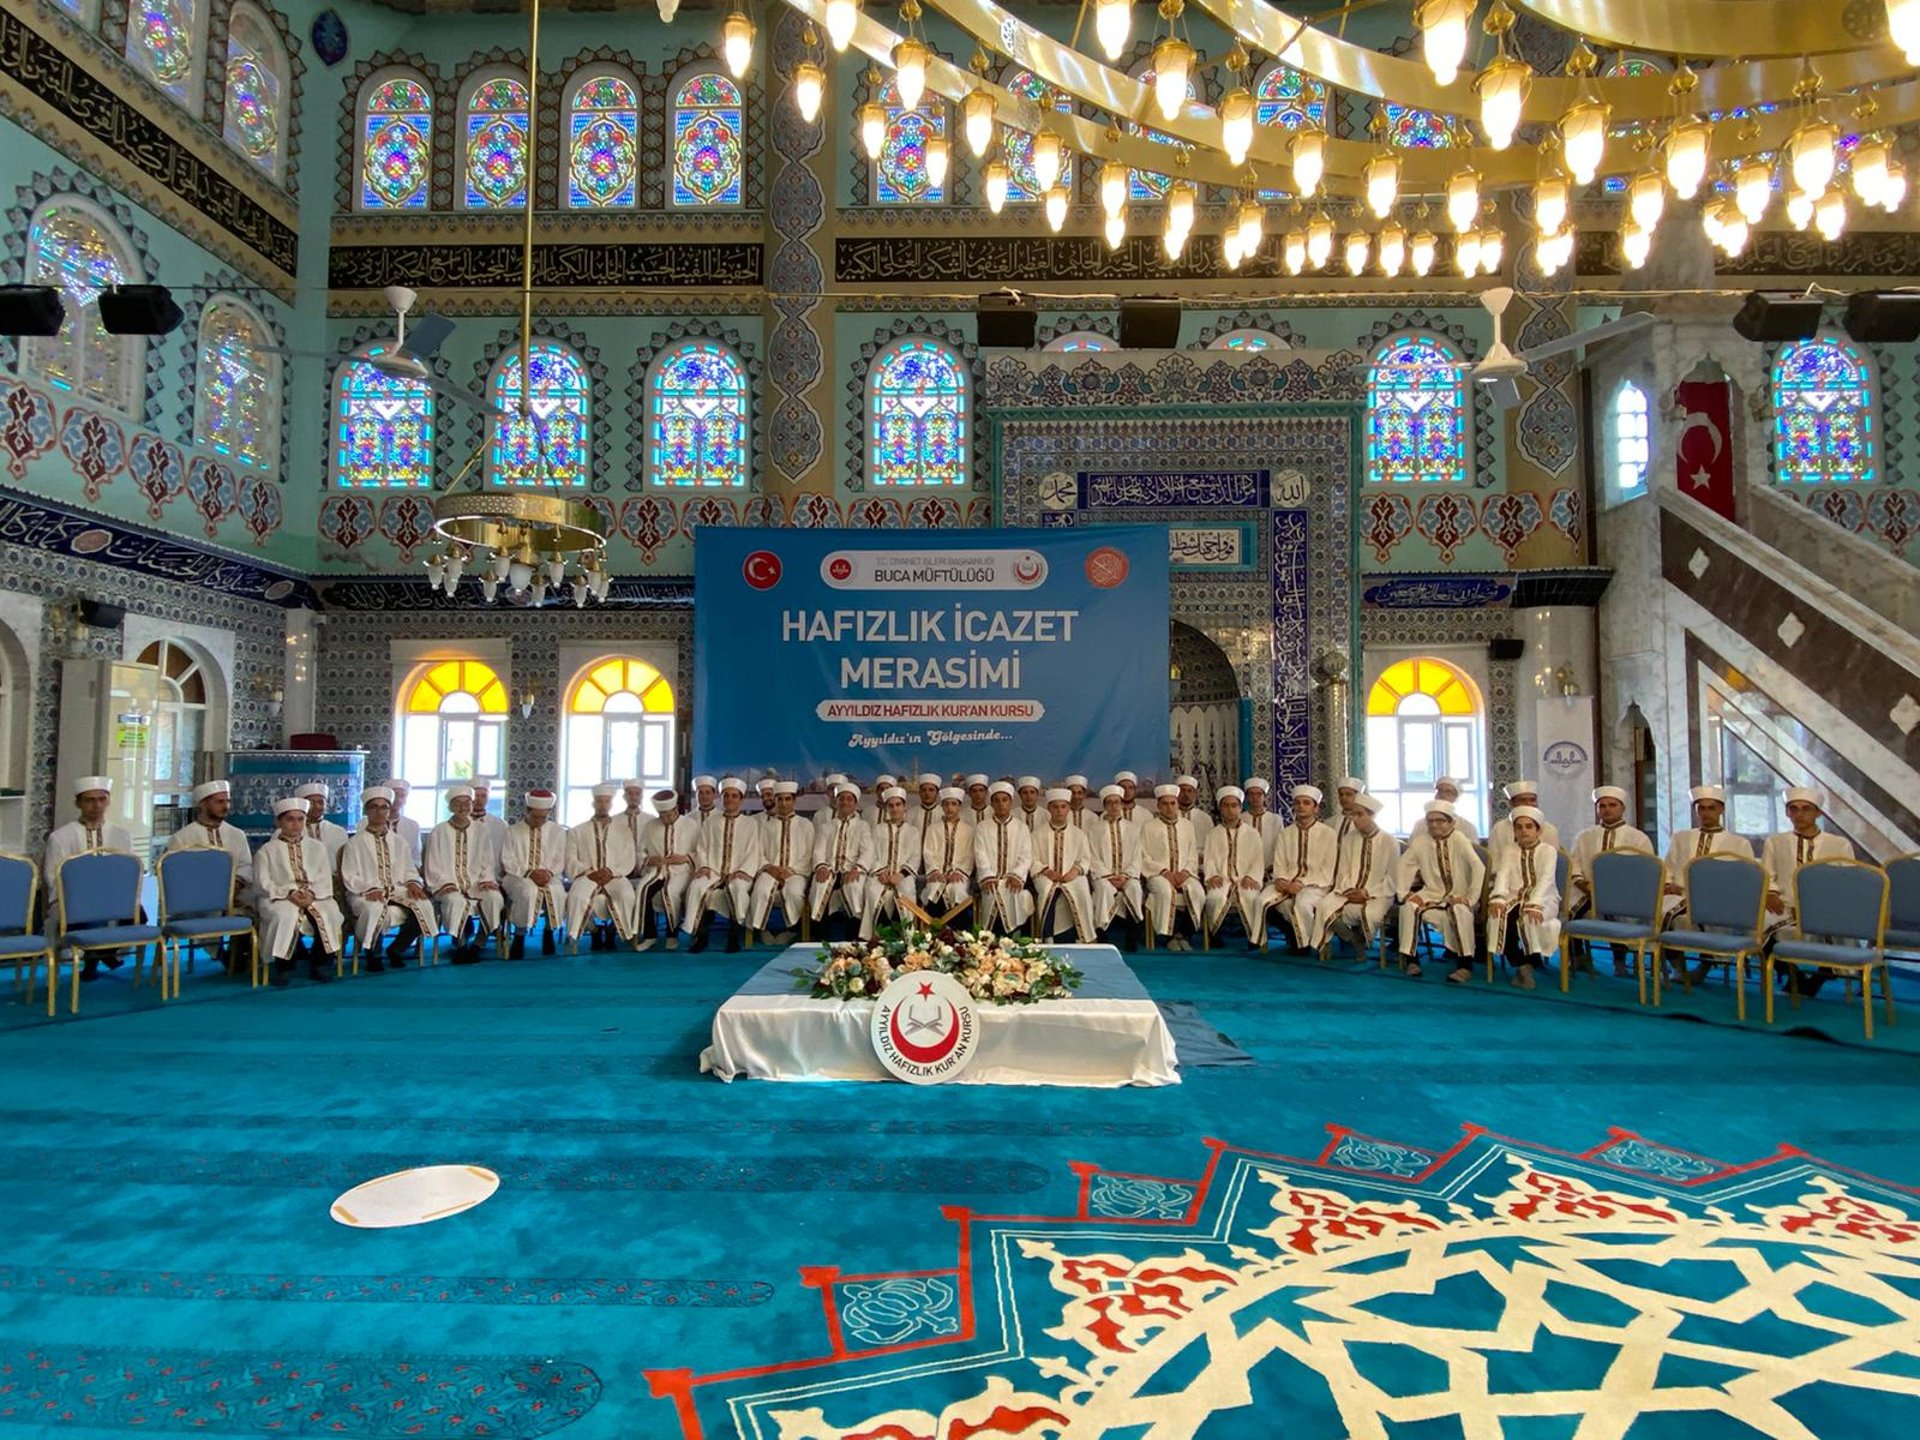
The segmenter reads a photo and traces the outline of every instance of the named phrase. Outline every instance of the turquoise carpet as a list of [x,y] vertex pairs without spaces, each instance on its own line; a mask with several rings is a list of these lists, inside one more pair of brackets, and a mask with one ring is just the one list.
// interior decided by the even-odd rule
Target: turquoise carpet
[[[1920,1181],[1911,1018],[1877,1048],[1622,1011],[1604,979],[1571,1005],[1235,953],[1129,957],[1157,1000],[1190,1003],[1257,1063],[1190,1071],[1178,1088],[1112,1091],[717,1084],[695,1069],[713,1009],[766,957],[654,953],[447,967],[260,993],[201,971],[164,1011],[116,975],[86,988],[79,1021],[5,1004],[0,1067],[11,1122],[0,1142],[0,1435],[188,1434],[906,1437],[1263,1435],[1343,1436],[1574,1435],[1580,1418],[1631,1436],[1909,1434],[1920,1419],[1920,1197],[1870,1179]],[[467,1215],[406,1230],[352,1231],[326,1216],[335,1194],[389,1170],[454,1161],[497,1170],[499,1194]],[[1832,1002],[1836,1035],[1858,1013]]]

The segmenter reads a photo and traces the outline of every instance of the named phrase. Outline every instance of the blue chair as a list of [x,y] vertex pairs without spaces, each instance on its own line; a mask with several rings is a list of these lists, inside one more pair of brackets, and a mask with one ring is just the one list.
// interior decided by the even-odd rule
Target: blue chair
[[44,963],[47,969],[49,1017],[55,1014],[57,994],[57,969],[53,948],[45,933],[31,930],[39,881],[39,867],[29,858],[8,853],[0,853],[0,964],[11,964],[18,982],[22,968],[27,971],[28,999],[33,999],[34,967]]
[[232,856],[225,851],[206,848],[165,852],[156,864],[164,988],[167,971],[171,970],[171,991],[176,998],[180,992],[181,956],[183,949],[190,964],[197,945],[244,937],[253,940],[253,984],[260,984],[259,950],[252,917],[234,913],[232,902],[237,872]]
[[[1595,856],[1591,872],[1592,908],[1588,915],[1565,924],[1562,938],[1606,943],[1617,953],[1626,952],[1632,955],[1642,1005],[1647,1001],[1647,951],[1658,941],[1661,905],[1665,887],[1665,866],[1660,857],[1636,851],[1608,851]],[[1563,993],[1568,987],[1568,968],[1563,959],[1561,978]]]
[[[1888,917],[1889,878],[1879,867],[1852,860],[1827,860],[1800,867],[1795,882],[1796,935],[1776,939],[1764,965],[1767,1023],[1773,1022],[1773,967],[1777,961],[1812,965],[1860,978],[1865,1037],[1873,1039],[1872,976],[1879,972],[1889,1026],[1896,1021],[1884,946]],[[1798,991],[1792,1001],[1798,1006]]]
[[[73,855],[62,863],[54,878],[61,912],[55,943],[57,949],[68,952],[75,969],[73,1008],[77,1013],[79,970],[87,954],[96,951],[138,950],[134,983],[139,984],[149,951],[162,938],[159,926],[139,922],[142,870],[136,857],[127,852],[103,851]],[[163,960],[162,965],[162,999],[168,995]]]
[[1896,858],[1884,867],[1889,880],[1889,912],[1884,947],[1887,952],[1920,955],[1920,853]]
[[[1652,965],[1655,1001],[1658,1005],[1666,952],[1693,954],[1706,964],[1725,964],[1733,966],[1738,1018],[1745,1020],[1744,984],[1746,960],[1760,955],[1764,942],[1767,881],[1765,867],[1750,857],[1708,855],[1689,862],[1683,870],[1687,926],[1662,932],[1655,946]],[[1690,994],[1690,980],[1682,980]]]

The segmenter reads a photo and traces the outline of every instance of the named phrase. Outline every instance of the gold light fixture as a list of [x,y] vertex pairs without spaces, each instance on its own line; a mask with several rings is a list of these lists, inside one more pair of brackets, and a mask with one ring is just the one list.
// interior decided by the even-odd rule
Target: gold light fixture
[[1250,257],[1257,253],[1264,237],[1265,208],[1257,198],[1249,196],[1241,201],[1235,216],[1234,228],[1239,237],[1243,251]]
[[1245,162],[1254,136],[1255,104],[1253,94],[1243,86],[1237,86],[1223,97],[1219,110],[1223,148],[1230,162],[1237,167]]
[[1907,62],[1912,65],[1920,65],[1920,0],[1884,0],[1888,34],[1893,43],[1901,49]]
[[1507,38],[1516,18],[1505,0],[1495,0],[1483,27],[1496,40],[1496,55],[1480,73],[1473,87],[1481,102],[1481,124],[1493,149],[1502,151],[1510,146],[1532,87],[1533,71],[1526,62],[1507,53]]
[[824,22],[830,44],[836,53],[844,53],[849,45],[860,15],[860,0],[826,0]]
[[1331,257],[1334,238],[1334,225],[1323,209],[1316,212],[1309,224],[1306,236],[1306,258],[1314,270],[1323,269]]
[[1389,278],[1397,278],[1405,264],[1407,252],[1407,238],[1405,230],[1397,223],[1389,222],[1380,232],[1378,243],[1378,264],[1383,274]]
[[1823,113],[1819,99],[1822,78],[1808,64],[1795,87],[1795,96],[1803,106],[1805,117],[1790,136],[1786,146],[1788,169],[1800,193],[1817,197],[1825,191],[1837,168],[1838,129]]
[[1815,197],[1802,191],[1795,191],[1789,198],[1786,205],[1786,214],[1789,222],[1796,231],[1804,232],[1813,221],[1815,209]]
[[1010,182],[1010,170],[1004,158],[997,156],[986,165],[984,181],[990,212],[996,215],[1001,213],[1008,197]]
[[[869,100],[860,106],[858,112],[858,125],[863,150],[869,162],[877,162],[884,150],[887,125],[886,108],[876,100]],[[869,77],[876,82],[880,79],[876,71]]]
[[1039,187],[1043,191],[1051,188],[1059,178],[1063,169],[1064,148],[1059,134],[1043,129],[1033,134],[1030,152],[1030,162]]
[[943,136],[936,135],[927,140],[924,150],[924,161],[930,186],[935,190],[943,189],[950,170],[951,155],[950,142]]
[[1741,215],[1751,227],[1761,222],[1772,199],[1772,166],[1767,160],[1751,158],[1741,163],[1735,174],[1735,203]]
[[1184,233],[1189,233],[1193,226],[1196,208],[1197,194],[1195,186],[1185,181],[1177,181],[1168,189],[1167,196],[1166,215],[1169,228],[1176,228]]
[[1630,224],[1622,230],[1621,239],[1622,255],[1629,268],[1637,270],[1643,267],[1650,256],[1651,236],[1649,232]]
[[1102,165],[1099,176],[1099,191],[1101,204],[1105,214],[1110,217],[1120,214],[1123,210],[1128,197],[1130,182],[1129,168],[1121,161],[1109,160]]
[[1666,180],[1679,198],[1687,200],[1694,198],[1705,178],[1710,161],[1712,126],[1695,118],[1691,112],[1690,97],[1697,86],[1697,76],[1683,60],[1669,85],[1669,92],[1674,98],[1676,115],[1664,144]]
[[1826,241],[1835,242],[1840,239],[1847,225],[1847,207],[1843,192],[1836,186],[1830,186],[1820,197],[1814,207],[1814,228]]
[[722,55],[729,71],[735,79],[743,79],[751,64],[755,34],[753,21],[739,8],[737,4],[722,23]]
[[1118,60],[1126,49],[1131,27],[1131,0],[1096,0],[1095,17],[1095,31],[1105,57],[1110,61]]
[[1344,257],[1346,268],[1350,276],[1359,277],[1367,268],[1371,245],[1370,237],[1365,230],[1355,230],[1348,235],[1345,245]]
[[1291,169],[1295,193],[1304,199],[1311,199],[1315,195],[1325,171],[1326,133],[1316,126],[1302,129],[1294,134],[1291,149]]
[[1592,79],[1598,65],[1597,57],[1582,39],[1566,66],[1567,73],[1582,80],[1581,96],[1562,118],[1560,125],[1561,139],[1567,167],[1578,185],[1592,184],[1604,154],[1611,109],[1595,92]]
[[1456,232],[1465,232],[1472,228],[1478,216],[1480,207],[1479,176],[1469,167],[1456,172],[1449,181],[1446,195],[1449,220]]
[[1222,233],[1220,241],[1223,262],[1229,270],[1238,270],[1244,256],[1244,250],[1237,229],[1229,225]]
[[1115,211],[1106,217],[1104,232],[1107,243],[1111,250],[1117,250],[1124,243],[1127,233],[1127,223],[1124,211]]
[[1479,231],[1468,230],[1456,236],[1454,250],[1456,268],[1462,277],[1471,278],[1479,272],[1481,253],[1481,241]]
[[1305,267],[1307,255],[1307,238],[1305,232],[1297,228],[1288,231],[1284,237],[1282,249],[1284,265],[1290,275],[1297,276],[1301,274]]
[[892,51],[896,86],[902,105],[909,110],[917,109],[926,92],[926,67],[930,57],[929,48],[917,38],[907,37],[898,42]]
[[1400,171],[1400,160],[1385,142],[1386,116],[1383,108],[1376,111],[1371,126],[1377,147],[1363,168],[1363,181],[1368,205],[1375,218],[1384,219],[1392,210],[1398,198]]
[[[1409,261],[1416,275],[1424,278],[1430,274],[1436,261],[1438,245],[1436,235],[1423,222],[1409,242]],[[1422,218],[1424,222],[1425,212],[1423,207]]]
[[1159,13],[1167,23],[1167,33],[1154,45],[1151,55],[1151,65],[1154,71],[1154,96],[1162,117],[1171,120],[1178,118],[1186,105],[1194,55],[1193,47],[1175,31],[1184,10],[1184,0],[1160,0]]
[[811,125],[817,120],[823,103],[826,79],[824,69],[810,60],[799,62],[793,69],[793,83],[796,106],[804,121]]
[[1885,180],[1882,187],[1881,208],[1890,214],[1897,214],[1904,202],[1909,188],[1905,167],[1896,161],[1889,164]]
[[1045,191],[1044,211],[1047,222],[1051,230],[1057,233],[1063,228],[1068,212],[1070,196],[1066,186],[1057,182]]
[[1628,197],[1628,208],[1636,226],[1649,234],[1656,228],[1664,210],[1665,188],[1661,175],[1650,166],[1637,172],[1629,182]]
[[1435,79],[1442,86],[1451,85],[1457,77],[1467,48],[1469,26],[1476,0],[1420,0],[1414,11],[1414,23],[1421,32],[1423,57]]
[[1855,148],[1850,159],[1850,180],[1855,193],[1862,202],[1870,206],[1883,206],[1884,189],[1888,182],[1890,162],[1890,148],[1885,137],[1876,134],[1864,137]]
[[1570,211],[1570,189],[1567,177],[1557,158],[1558,141],[1550,135],[1543,145],[1545,166],[1534,188],[1534,215],[1536,228],[1541,237],[1557,234],[1566,224]]
[[976,158],[984,157],[991,144],[994,133],[996,104],[992,93],[977,85],[962,101],[963,131],[969,149]]

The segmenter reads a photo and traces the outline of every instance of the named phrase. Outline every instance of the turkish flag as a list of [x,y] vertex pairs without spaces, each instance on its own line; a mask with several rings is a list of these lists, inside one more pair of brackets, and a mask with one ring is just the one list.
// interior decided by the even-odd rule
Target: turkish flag
[[1684,415],[1676,445],[1676,478],[1680,490],[1729,520],[1734,519],[1733,468],[1730,384],[1723,381],[1683,381],[1676,388],[1676,400]]

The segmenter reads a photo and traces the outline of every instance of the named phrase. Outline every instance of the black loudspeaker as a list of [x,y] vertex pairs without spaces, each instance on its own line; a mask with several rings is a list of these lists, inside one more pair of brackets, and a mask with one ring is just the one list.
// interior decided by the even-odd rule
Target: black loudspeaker
[[1513,637],[1498,637],[1489,641],[1488,650],[1490,660],[1504,662],[1516,662],[1524,656],[1526,649],[1526,641]]
[[1119,344],[1121,349],[1172,349],[1177,348],[1182,307],[1177,299],[1124,299],[1121,304],[1119,326]]
[[1037,310],[1012,293],[993,293],[979,296],[976,307],[977,343],[982,348],[1030,349],[1034,345],[1037,322]]
[[1849,296],[1844,319],[1845,332],[1857,342],[1869,343],[1880,342],[1910,343],[1920,338],[1920,293],[1868,291]]
[[50,337],[58,334],[64,319],[64,307],[59,290],[49,286],[0,285],[0,334],[19,337],[29,336]]
[[1749,294],[1733,321],[1735,332],[1749,340],[1771,342],[1811,339],[1817,332],[1823,316],[1822,301],[1799,296],[1769,296],[1755,290]]
[[111,334],[154,336],[168,334],[182,323],[183,313],[166,287],[154,285],[125,285],[109,289],[99,294],[98,305],[102,329]]
[[83,598],[79,602],[78,607],[81,619],[87,626],[99,628],[117,628],[127,614],[124,606],[103,601]]

